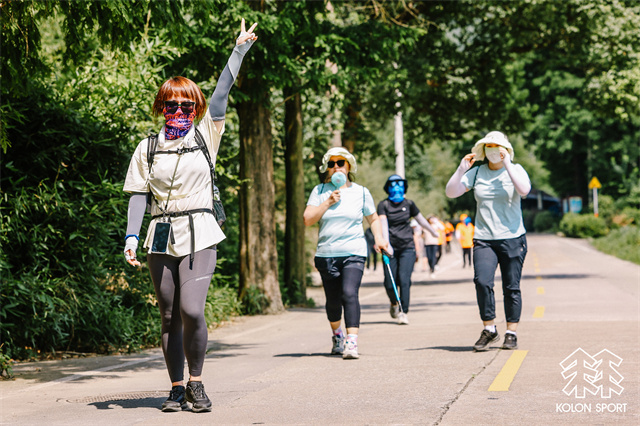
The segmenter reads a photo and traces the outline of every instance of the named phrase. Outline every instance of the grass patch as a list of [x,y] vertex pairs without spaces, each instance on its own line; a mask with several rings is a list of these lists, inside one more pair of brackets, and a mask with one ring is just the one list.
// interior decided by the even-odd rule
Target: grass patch
[[592,240],[594,247],[603,252],[640,265],[640,227],[636,226],[627,226],[613,230],[606,236]]

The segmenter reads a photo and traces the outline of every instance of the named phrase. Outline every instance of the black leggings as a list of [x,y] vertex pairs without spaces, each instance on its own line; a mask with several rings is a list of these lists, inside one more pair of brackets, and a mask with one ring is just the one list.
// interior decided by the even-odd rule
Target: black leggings
[[315,257],[314,262],[321,276],[326,299],[326,311],[329,322],[341,321],[342,313],[344,307],[345,327],[350,328],[359,327],[361,313],[358,294],[364,269],[365,257],[359,256],[352,256],[348,257],[334,257],[327,258],[319,257]]
[[164,254],[148,254],[147,258],[162,319],[162,347],[171,382],[178,382],[184,380],[184,361],[186,355],[190,376],[197,377],[201,375],[207,346],[208,334],[204,311],[207,293],[216,264],[216,247],[211,247],[195,253],[193,264],[190,269],[189,256],[177,257]]
[[469,266],[472,266],[472,248],[463,248],[463,266],[467,265],[466,264],[466,259],[468,259],[468,262]]

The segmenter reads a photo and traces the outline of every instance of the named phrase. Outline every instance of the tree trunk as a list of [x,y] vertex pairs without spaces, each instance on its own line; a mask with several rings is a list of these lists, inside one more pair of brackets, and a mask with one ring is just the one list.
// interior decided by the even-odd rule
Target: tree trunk
[[[276,237],[274,177],[270,112],[266,106],[269,98],[268,93],[262,91],[261,100],[255,97],[238,105],[240,148],[240,179],[244,182],[241,187],[239,197],[240,215],[240,299],[244,299],[251,287],[255,287],[267,299],[262,311],[269,314],[284,311],[279,285]],[[260,93],[260,83],[253,79],[244,79],[242,88],[245,93]]]
[[362,105],[361,106],[361,101],[358,96],[357,98],[351,100],[346,109],[346,120],[342,137],[342,144],[349,152],[354,153],[359,131],[361,124],[361,118],[360,113]]
[[305,262],[305,227],[303,217],[305,205],[303,158],[303,129],[301,93],[294,94],[285,89],[285,99],[290,99],[285,102],[285,143],[286,153],[285,157],[286,179],[286,216],[284,273],[286,290],[292,303],[306,303]]

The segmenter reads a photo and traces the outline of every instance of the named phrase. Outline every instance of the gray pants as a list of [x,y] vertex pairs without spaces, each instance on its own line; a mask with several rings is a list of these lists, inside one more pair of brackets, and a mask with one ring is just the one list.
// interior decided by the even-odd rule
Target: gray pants
[[214,246],[195,253],[193,263],[190,268],[189,256],[177,257],[164,254],[148,254],[147,258],[162,319],[162,347],[171,382],[183,381],[184,377],[184,362],[186,357],[191,377],[201,376],[207,346],[208,334],[204,311],[207,293],[216,264],[217,254]]
[[518,323],[520,318],[522,306],[520,283],[523,264],[527,253],[527,242],[524,234],[514,239],[496,240],[474,240],[473,254],[474,274],[474,280],[481,319],[486,322],[495,319],[495,306],[494,283],[495,274],[498,264],[501,271],[505,313],[507,322]]

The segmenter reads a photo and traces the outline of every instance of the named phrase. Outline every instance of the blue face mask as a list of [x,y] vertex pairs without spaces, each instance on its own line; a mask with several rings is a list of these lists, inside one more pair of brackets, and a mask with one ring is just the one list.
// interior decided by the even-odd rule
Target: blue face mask
[[404,188],[404,184],[401,180],[394,185],[389,186],[389,200],[395,203],[399,203],[404,200],[405,191]]
[[340,172],[336,172],[331,176],[331,181],[336,188],[340,188],[344,185],[345,185],[347,181],[347,177],[344,173]]

